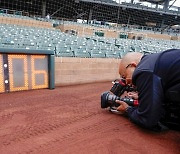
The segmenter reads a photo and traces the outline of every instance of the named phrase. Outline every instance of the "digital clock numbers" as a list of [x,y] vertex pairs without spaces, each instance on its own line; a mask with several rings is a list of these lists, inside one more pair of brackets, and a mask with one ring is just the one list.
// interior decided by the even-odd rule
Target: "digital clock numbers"
[[25,51],[19,51],[19,53],[11,53],[10,49],[3,52],[1,52],[2,50],[1,48],[0,51],[0,93],[7,92],[26,90],[35,89],[48,88],[53,89],[54,87],[54,57],[53,52],[47,51],[43,54],[43,51],[32,51],[29,53],[25,54]]

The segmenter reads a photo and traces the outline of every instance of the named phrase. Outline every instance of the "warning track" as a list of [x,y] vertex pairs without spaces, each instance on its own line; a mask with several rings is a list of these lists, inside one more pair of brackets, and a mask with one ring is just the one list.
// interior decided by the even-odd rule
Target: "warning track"
[[180,136],[179,132],[170,130],[170,131],[159,133],[152,132],[141,128],[132,123],[125,117],[109,113],[109,112],[100,108],[100,97],[101,93],[110,89],[112,83],[108,82],[109,83],[97,83],[63,87],[58,87],[53,90],[46,89],[0,94],[0,154],[27,154],[31,153],[38,154],[75,154],[73,153],[94,154],[98,153],[101,154],[137,154],[161,154],[159,153],[168,154],[178,154],[180,149]]

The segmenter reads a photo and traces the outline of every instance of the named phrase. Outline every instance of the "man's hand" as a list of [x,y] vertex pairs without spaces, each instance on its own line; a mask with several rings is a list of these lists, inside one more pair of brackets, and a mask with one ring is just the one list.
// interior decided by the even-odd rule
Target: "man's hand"
[[130,106],[126,103],[122,101],[118,100],[116,100],[116,104],[117,103],[121,105],[117,108],[117,110],[123,112],[121,113],[125,113],[127,108]]
[[127,95],[129,97],[137,100],[138,98],[138,93],[136,92],[128,92]]

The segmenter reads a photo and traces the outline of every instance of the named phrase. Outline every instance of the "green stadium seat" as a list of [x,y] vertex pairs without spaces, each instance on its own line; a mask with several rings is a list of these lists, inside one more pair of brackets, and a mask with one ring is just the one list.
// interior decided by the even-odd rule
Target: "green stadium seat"
[[88,50],[82,48],[78,48],[73,50],[75,58],[76,57],[89,58],[91,57],[89,52],[88,51]]
[[74,57],[74,56],[73,52],[62,52],[56,53],[55,51],[56,56],[59,57]]
[[55,47],[55,52],[56,56],[61,57],[74,57],[74,54],[71,50],[69,46],[63,46],[59,45]]
[[102,52],[98,49],[92,49],[90,52],[91,58],[105,58],[106,56],[104,52]]
[[107,58],[121,58],[121,57],[120,53],[119,53],[115,51],[107,51],[105,55],[106,55]]

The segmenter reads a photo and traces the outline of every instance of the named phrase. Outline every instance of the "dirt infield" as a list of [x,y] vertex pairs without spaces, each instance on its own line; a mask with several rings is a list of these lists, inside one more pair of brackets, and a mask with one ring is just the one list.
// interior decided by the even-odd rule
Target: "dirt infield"
[[90,84],[62,87],[58,87],[53,90],[44,89],[40,90],[17,92],[12,93],[0,94],[0,154],[28,154],[32,153],[37,154],[179,154],[180,148],[180,133],[175,131],[169,131],[161,133],[157,133],[142,129],[131,122],[126,118],[118,115],[112,114],[100,108],[100,94],[105,91],[110,89],[112,83],[93,83],[95,84]]

